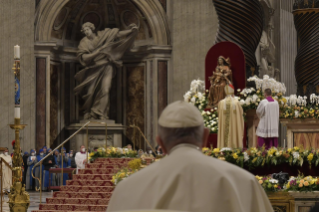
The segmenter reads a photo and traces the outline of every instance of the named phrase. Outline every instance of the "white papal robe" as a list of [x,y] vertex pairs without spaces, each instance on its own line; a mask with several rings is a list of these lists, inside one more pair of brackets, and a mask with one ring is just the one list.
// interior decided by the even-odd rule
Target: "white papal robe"
[[[3,179],[3,189],[10,190],[10,186],[12,185],[12,172],[10,168],[6,165],[4,164],[6,163],[2,163]],[[1,159],[2,157],[12,168],[12,159],[10,155],[8,155],[0,154]]]
[[77,152],[75,156],[75,160],[77,167],[76,172],[78,175],[78,169],[84,169],[85,167],[85,163],[83,163],[83,159],[84,161],[87,157],[87,153],[83,153],[79,152],[78,153]]
[[247,171],[229,163],[210,157],[206,156],[198,149],[194,145],[182,144],[173,148],[168,156],[159,161],[154,163],[123,180],[116,187],[108,206],[107,211],[135,210],[144,209],[159,209],[183,211],[200,212],[272,212],[272,207],[263,189],[258,183],[255,177]]

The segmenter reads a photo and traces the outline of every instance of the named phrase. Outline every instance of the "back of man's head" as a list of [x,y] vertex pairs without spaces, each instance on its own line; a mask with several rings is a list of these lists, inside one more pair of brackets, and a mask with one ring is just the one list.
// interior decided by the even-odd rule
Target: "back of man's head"
[[272,92],[270,88],[268,88],[264,90],[265,97],[266,95],[267,97],[272,95]]
[[199,110],[193,105],[189,103],[182,101],[177,101],[167,106],[162,113],[159,119],[159,136],[157,137],[157,141],[164,151],[164,152],[169,153],[170,149],[179,144],[187,143],[195,145],[201,147],[205,145],[203,142],[205,142],[209,133],[209,130],[204,128],[204,121]]

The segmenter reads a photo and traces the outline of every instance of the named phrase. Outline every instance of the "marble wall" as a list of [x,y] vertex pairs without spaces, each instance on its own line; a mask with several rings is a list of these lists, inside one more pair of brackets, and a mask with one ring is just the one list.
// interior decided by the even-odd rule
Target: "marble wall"
[[167,12],[170,25],[172,44],[173,48],[172,55],[172,61],[170,65],[170,70],[168,74],[168,100],[171,102],[182,99],[185,92],[189,90],[190,82],[195,79],[204,79],[205,75],[205,58],[208,50],[214,45],[218,24],[217,15],[212,0],[167,0]]
[[21,46],[21,123],[28,125],[21,133],[21,141],[22,149],[26,151],[30,151],[30,148],[35,148],[35,125],[36,121],[35,116],[35,112],[36,108],[35,103],[35,89],[36,85],[34,55],[34,24],[35,4],[35,0],[16,0],[12,1],[4,0],[0,0],[0,21],[1,25],[0,36],[0,96],[0,146],[7,146],[12,152],[11,142],[14,138],[14,132],[10,129],[8,125],[14,123],[14,78],[12,69],[13,63],[13,46],[17,44]]

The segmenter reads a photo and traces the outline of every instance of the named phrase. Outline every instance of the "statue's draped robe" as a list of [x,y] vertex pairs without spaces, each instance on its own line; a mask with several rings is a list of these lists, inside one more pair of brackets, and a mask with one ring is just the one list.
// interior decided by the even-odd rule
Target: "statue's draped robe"
[[[10,186],[12,185],[12,172],[10,168],[6,165],[3,163],[2,162],[3,179],[3,189],[10,190]],[[12,159],[10,155],[7,155],[1,154],[0,157],[4,159],[11,167],[12,165]]]
[[[106,28],[106,29],[97,33],[97,37],[91,41],[86,37],[81,40],[77,54],[78,59],[85,68],[78,72],[75,77],[80,84],[74,89],[76,95],[81,94],[84,101],[81,109],[87,114],[90,113],[91,117],[96,118],[108,118],[109,104],[110,106],[109,97],[113,73],[115,66],[122,66],[120,59],[127,49],[131,47],[137,34],[137,31],[133,31],[124,38],[117,41],[118,37],[119,29],[110,29]],[[83,60],[82,55],[93,53],[96,49],[100,49],[100,53],[91,61],[87,62]]]
[[244,121],[243,116],[243,110],[240,104],[236,98],[231,96],[227,96],[227,97],[219,102],[218,107],[218,114],[219,118],[218,127],[218,148],[228,147],[233,148],[242,148],[243,146]]
[[181,144],[173,148],[168,156],[135,173],[119,183],[115,188],[107,209],[108,212],[117,211],[136,210],[136,211],[156,209],[169,210],[199,212],[268,212],[273,211],[272,207],[266,194],[253,175],[239,167],[231,164],[205,155],[193,145]]
[[267,98],[261,101],[256,111],[256,113],[260,120],[257,129],[256,134],[258,137],[258,144],[261,148],[265,143],[266,150],[272,146],[278,146],[279,124],[279,106],[278,102],[274,100],[270,97]]

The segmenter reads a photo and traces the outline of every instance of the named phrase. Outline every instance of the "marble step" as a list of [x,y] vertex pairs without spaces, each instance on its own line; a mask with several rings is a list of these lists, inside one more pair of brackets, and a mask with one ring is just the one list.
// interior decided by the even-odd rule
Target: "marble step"
[[90,168],[86,168],[84,169],[80,169],[78,170],[78,174],[112,174],[116,173],[121,169],[117,168],[104,168],[98,169],[100,168],[94,169],[96,168],[88,169]]
[[108,205],[109,201],[109,199],[103,198],[47,198],[46,201],[47,204],[73,204],[86,205]]
[[102,199],[100,198],[106,199],[110,199],[112,195],[112,192],[86,192],[78,193],[66,191],[59,191],[57,192],[53,192],[53,198],[91,198]]
[[61,191],[76,192],[113,192],[113,191],[115,187],[113,186],[60,186],[59,190]]
[[67,180],[66,183],[67,187],[68,185],[79,186],[114,186],[114,184],[109,180],[93,180],[95,181],[89,180]]
[[127,163],[132,160],[137,159],[135,158],[98,158],[92,163],[104,163],[106,162],[114,164],[121,164],[125,163],[123,164]]
[[94,168],[110,168],[117,169],[123,166],[124,165],[119,164],[115,164],[101,163],[89,163],[91,164],[87,164],[86,167],[87,168],[89,169]]
[[39,205],[39,209],[40,211],[47,210],[58,210],[75,211],[106,211],[107,207],[107,205],[85,205],[67,204],[41,204]]
[[113,175],[114,174],[75,174],[77,175],[73,175],[73,180],[92,180],[90,181],[99,180],[111,180]]

